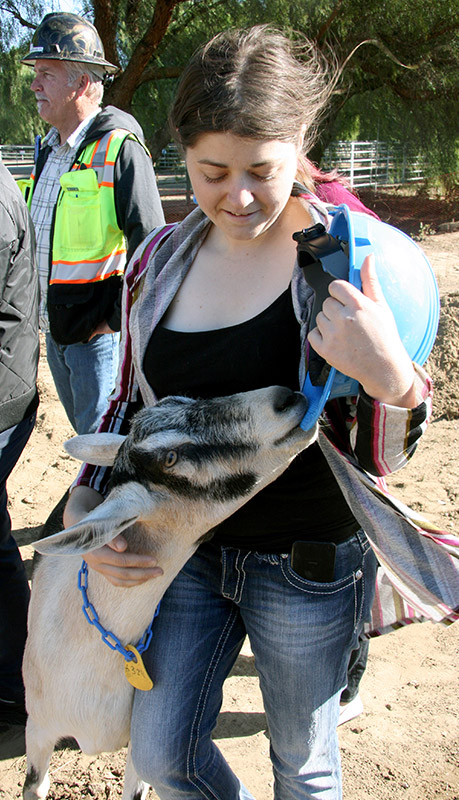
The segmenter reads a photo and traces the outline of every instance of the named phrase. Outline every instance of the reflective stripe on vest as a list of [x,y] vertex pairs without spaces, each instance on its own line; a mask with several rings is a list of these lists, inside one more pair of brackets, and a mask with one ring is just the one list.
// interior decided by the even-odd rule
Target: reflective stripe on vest
[[100,281],[115,275],[123,275],[126,262],[126,244],[124,236],[117,223],[114,190],[114,168],[121,146],[127,137],[137,138],[127,130],[115,130],[106,134],[99,140],[88,145],[73,166],[71,171],[63,174],[60,179],[61,189],[57,202],[54,229],[50,284],[76,284]]

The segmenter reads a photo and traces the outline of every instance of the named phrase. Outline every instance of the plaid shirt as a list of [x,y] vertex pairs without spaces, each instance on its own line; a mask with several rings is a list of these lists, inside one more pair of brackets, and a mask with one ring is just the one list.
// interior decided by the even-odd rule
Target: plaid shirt
[[55,206],[61,188],[59,178],[66,172],[70,171],[79,149],[94,118],[101,110],[97,109],[94,113],[85,118],[61,146],[58,129],[52,127],[41,144],[51,146],[51,151],[34,189],[31,207],[31,214],[35,229],[37,244],[37,259],[40,287],[40,299],[39,322],[41,331],[49,332],[49,326],[47,312],[47,298],[49,274],[51,239],[50,238]]

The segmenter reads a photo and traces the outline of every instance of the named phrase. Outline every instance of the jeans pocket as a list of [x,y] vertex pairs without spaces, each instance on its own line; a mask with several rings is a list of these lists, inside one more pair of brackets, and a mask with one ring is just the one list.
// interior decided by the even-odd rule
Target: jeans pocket
[[335,572],[333,581],[327,582],[311,581],[301,576],[293,570],[290,555],[283,557],[281,567],[286,581],[304,594],[306,599],[312,602],[316,600],[322,603],[338,603],[342,613],[352,614],[354,622],[354,630],[361,623],[365,606],[366,590],[365,574],[367,561],[372,558],[369,544],[363,533],[359,531],[347,540],[337,545],[336,550]]

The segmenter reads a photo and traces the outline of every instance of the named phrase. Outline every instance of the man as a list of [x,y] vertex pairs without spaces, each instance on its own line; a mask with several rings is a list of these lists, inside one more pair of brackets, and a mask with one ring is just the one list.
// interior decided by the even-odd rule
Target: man
[[0,311],[0,734],[12,725],[25,725],[24,690],[21,671],[27,624],[27,612],[30,592],[26,574],[19,550],[11,532],[11,520],[8,512],[6,483],[24,448],[34,426],[38,401],[36,383],[39,349],[38,326],[38,278],[34,263],[35,248],[32,222],[21,194],[8,170],[0,162],[0,282],[1,288]]
[[142,129],[132,116],[111,106],[100,110],[104,83],[117,71],[117,67],[105,60],[103,46],[94,26],[74,13],[47,14],[34,33],[29,53],[21,62],[35,68],[35,78],[30,86],[36,97],[39,114],[52,127],[39,146],[34,170],[25,191],[37,235],[37,252],[41,291],[40,326],[46,333],[47,357],[60,399],[77,434],[94,432],[114,387],[117,369],[120,320],[120,296],[125,265],[137,246],[151,229],[165,222],[150,156],[144,145]]

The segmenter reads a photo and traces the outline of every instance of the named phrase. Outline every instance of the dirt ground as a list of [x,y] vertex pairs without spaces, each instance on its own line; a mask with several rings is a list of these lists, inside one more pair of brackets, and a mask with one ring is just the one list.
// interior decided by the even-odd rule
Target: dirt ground
[[[427,623],[402,629],[371,642],[369,664],[361,686],[364,714],[339,729],[344,778],[344,800],[459,800],[459,710],[457,700],[457,668],[459,648],[459,624],[449,627]],[[459,451],[459,232],[423,236],[421,243],[436,273],[442,301],[440,331],[428,365],[437,388],[433,419],[411,464],[389,480],[395,494],[446,530],[459,532]],[[8,484],[13,529],[27,566],[31,567],[32,543],[48,514],[75,476],[78,466],[64,451],[61,443],[73,433],[58,402],[46,363],[42,356],[39,373],[40,404],[37,426]],[[225,687],[224,703],[214,737],[235,771],[258,800],[272,798],[272,777],[269,759],[269,744],[257,677],[247,642]],[[103,800],[120,798],[125,752],[90,757],[68,747],[54,752],[51,768],[50,800]],[[0,800],[15,800],[20,797],[25,771],[24,743],[20,734],[0,743]],[[442,211],[439,216],[444,222],[453,219]],[[391,211],[391,224],[397,224],[396,213]],[[421,220],[412,206],[411,217]],[[158,797],[150,790],[149,800]]]

